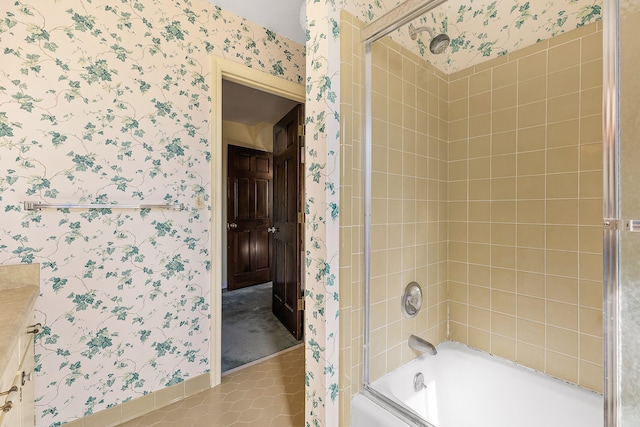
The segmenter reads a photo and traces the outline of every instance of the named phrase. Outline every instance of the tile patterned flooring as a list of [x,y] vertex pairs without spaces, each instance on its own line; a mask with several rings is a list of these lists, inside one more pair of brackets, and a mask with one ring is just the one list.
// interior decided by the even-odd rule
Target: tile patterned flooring
[[223,377],[222,382],[218,387],[204,391],[180,401],[120,425],[120,427],[235,427],[246,426],[281,427],[304,426],[304,345],[299,345],[282,352],[273,357],[234,371]]

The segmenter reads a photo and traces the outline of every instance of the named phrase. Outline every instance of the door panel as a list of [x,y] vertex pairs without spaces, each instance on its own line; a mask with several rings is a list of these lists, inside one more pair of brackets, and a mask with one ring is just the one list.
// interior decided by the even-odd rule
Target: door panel
[[228,165],[228,249],[228,289],[232,290],[267,282],[271,279],[271,234],[267,231],[272,222],[272,198],[273,158],[271,153],[234,146],[229,146]]
[[273,312],[297,339],[302,339],[302,324],[303,312],[297,301],[302,298],[303,286],[301,279],[302,263],[301,254],[303,239],[303,224],[300,220],[303,210],[303,196],[304,192],[302,176],[301,151],[304,135],[300,134],[300,126],[303,122],[304,113],[303,106],[298,105],[274,126],[274,195],[273,218],[275,230],[273,240]]

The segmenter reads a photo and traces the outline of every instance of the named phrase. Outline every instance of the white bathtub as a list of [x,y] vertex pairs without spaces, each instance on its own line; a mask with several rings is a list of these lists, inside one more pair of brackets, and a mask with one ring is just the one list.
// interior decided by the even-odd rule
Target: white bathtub
[[[469,348],[459,343],[446,342],[439,344],[437,356],[425,355],[400,368],[372,384],[372,388],[402,403],[435,427],[603,427],[604,421],[602,396],[496,357]],[[382,427],[416,425],[400,420],[365,396],[358,394],[352,399],[351,412],[351,427]],[[418,392],[414,391],[413,378],[417,372],[423,372],[426,388]]]

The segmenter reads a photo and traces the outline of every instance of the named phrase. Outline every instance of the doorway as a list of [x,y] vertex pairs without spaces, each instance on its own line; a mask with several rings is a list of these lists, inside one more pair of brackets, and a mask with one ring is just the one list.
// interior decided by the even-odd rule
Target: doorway
[[[227,227],[228,219],[226,179],[216,179],[216,177],[226,177],[227,169],[227,146],[235,145],[269,154],[273,153],[273,148],[267,141],[266,135],[274,135],[273,125],[278,121],[260,119],[259,116],[267,113],[278,114],[275,107],[265,107],[265,97],[281,98],[291,106],[304,102],[304,87],[219,58],[214,58],[214,72],[213,99],[215,99],[213,117],[215,131],[212,144],[213,210],[214,250],[212,254],[212,268],[216,273],[213,277],[212,308],[212,386],[220,383],[222,351],[222,289],[228,287],[227,254]],[[235,292],[245,292],[261,291],[272,286],[270,282],[264,282],[265,276],[256,281],[263,282],[253,286],[252,280],[245,281],[239,290],[227,292],[230,296]],[[244,120],[258,113],[259,123],[248,123],[238,126],[238,117],[229,116],[230,113],[243,115]],[[231,128],[231,138],[223,135],[223,129]],[[271,236],[277,234],[272,223],[269,227]],[[234,298],[248,303],[251,299],[247,297]],[[254,142],[249,144],[242,143],[248,139]],[[232,89],[231,96],[227,90]],[[262,97],[255,100],[254,96]],[[226,138],[231,140],[223,143]]]

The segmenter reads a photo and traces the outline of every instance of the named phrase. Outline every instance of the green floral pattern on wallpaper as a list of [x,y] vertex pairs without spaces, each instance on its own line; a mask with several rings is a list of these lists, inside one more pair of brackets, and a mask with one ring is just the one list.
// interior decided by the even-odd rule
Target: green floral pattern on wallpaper
[[583,26],[601,19],[602,11],[602,0],[562,0],[538,2],[534,1],[470,1],[452,0],[448,5],[447,19],[438,26],[439,31],[448,32],[451,38],[450,49],[445,61],[446,72],[455,72],[488,59],[503,55],[534,43]]
[[336,51],[329,50],[332,43],[339,42],[339,10],[331,0],[324,3],[307,1],[307,42],[306,113],[305,230],[305,301],[306,307],[305,324],[306,370],[305,374],[306,396],[306,427],[313,427],[338,425],[338,363],[339,349],[338,332],[339,328],[338,267],[337,247],[338,239],[339,197],[338,192],[339,174],[339,69],[340,59]]
[[[436,33],[447,33],[451,38],[451,46],[444,54],[436,55],[429,52],[429,35],[423,32],[414,42],[410,38],[405,26],[391,36],[396,41],[422,57],[445,73],[452,73],[505,54],[601,19],[602,13],[602,0],[511,1],[499,0],[450,0],[443,5],[415,20],[414,25],[425,25],[435,29]],[[357,2],[344,2],[342,7],[365,22],[369,23],[401,3],[395,0],[375,0],[368,4]]]
[[[342,8],[368,24],[402,2],[397,0],[374,0],[367,2],[352,0],[307,0],[307,95],[306,116],[307,126],[306,149],[309,162],[306,166],[306,306],[313,308],[306,315],[306,394],[307,402],[306,423],[308,427],[338,425],[338,384],[339,302],[338,298],[339,220],[338,194],[340,179],[340,75],[339,64],[340,39],[339,12]],[[417,21],[448,33],[452,39],[452,46],[445,55],[432,55],[428,50],[428,40],[411,41],[405,29],[400,29],[392,37],[445,72],[454,72],[558,34],[600,19],[600,2],[572,0],[535,2],[479,1],[448,0],[450,1]]]
[[[210,306],[210,185],[210,173],[211,55],[219,56],[297,83],[304,84],[304,47],[203,1],[171,0],[64,0],[49,2],[10,0],[0,7],[0,206],[3,211],[0,227],[0,264],[41,263],[41,295],[36,307],[38,320],[45,325],[36,342],[37,383],[37,426],[56,426],[207,372],[210,368],[209,351]],[[108,209],[25,211],[21,204],[26,200],[53,203],[185,203],[185,211]]]
[[[0,75],[0,200],[4,213],[0,233],[0,263],[42,262],[42,296],[36,308],[46,327],[37,344],[37,364],[41,381],[38,387],[38,425],[57,425],[208,371],[209,294],[210,110],[209,87],[210,55],[220,56],[307,86],[307,308],[306,322],[307,368],[307,426],[334,425],[337,421],[339,303],[338,298],[339,145],[340,141],[339,10],[344,9],[368,23],[398,5],[400,1],[307,0],[307,75],[302,47],[201,0],[123,0],[114,3],[101,0],[62,0],[44,6],[32,0],[6,2],[0,9],[0,46],[4,61]],[[420,21],[450,34],[453,40],[448,54],[435,57],[427,52],[425,39],[406,46],[449,73],[600,18],[599,3],[590,1],[526,2],[452,1]],[[89,203],[184,202],[188,209],[182,212],[148,210],[128,211],[112,209],[27,212],[22,209],[22,200]],[[206,209],[194,208],[202,199]]]

